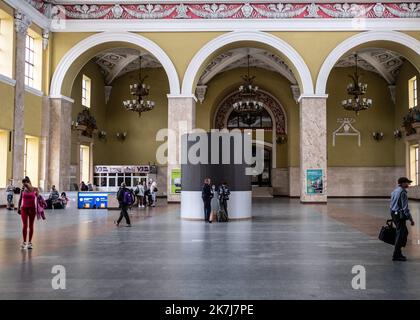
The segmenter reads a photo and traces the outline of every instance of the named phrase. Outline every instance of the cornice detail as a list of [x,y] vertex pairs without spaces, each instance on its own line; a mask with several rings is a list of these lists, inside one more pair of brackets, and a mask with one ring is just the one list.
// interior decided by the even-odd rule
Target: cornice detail
[[372,19],[395,18],[420,18],[420,4],[413,2],[402,3],[398,2],[392,3],[319,3],[315,2],[309,3],[269,3],[252,2],[218,3],[205,2],[199,3],[179,2],[142,4],[125,2],[112,4],[107,3],[103,4],[98,0],[98,4],[83,4],[82,0],[80,4],[71,3],[57,4],[51,1],[33,0],[24,0],[48,18],[53,19],[57,18],[75,20],[95,20],[102,19],[106,20],[133,19],[147,20],[174,19],[315,19],[338,19],[361,18]]

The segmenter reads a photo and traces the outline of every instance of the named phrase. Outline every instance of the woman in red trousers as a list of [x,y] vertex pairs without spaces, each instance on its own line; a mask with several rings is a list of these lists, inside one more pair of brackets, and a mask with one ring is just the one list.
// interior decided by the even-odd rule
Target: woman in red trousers
[[[33,249],[32,240],[34,229],[34,223],[37,209],[37,205],[38,189],[33,187],[29,178],[25,177],[22,181],[23,186],[19,202],[18,213],[20,213],[23,225],[22,233],[23,235],[23,242],[20,249]],[[29,239],[28,236],[28,228],[29,230]]]

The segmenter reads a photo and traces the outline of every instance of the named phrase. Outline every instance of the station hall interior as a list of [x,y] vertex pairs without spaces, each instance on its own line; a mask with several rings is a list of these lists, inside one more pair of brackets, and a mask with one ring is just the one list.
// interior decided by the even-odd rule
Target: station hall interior
[[[142,1],[0,0],[0,299],[33,298],[66,299],[385,299],[420,299],[420,262],[420,166],[419,157],[420,135],[420,3],[411,1],[239,1]],[[204,224],[201,191],[184,189],[181,159],[181,135],[197,131],[206,132],[213,130],[263,130],[263,141],[252,134],[252,153],[262,150],[264,170],[250,177],[245,189],[234,181],[227,181],[231,186],[230,223]],[[35,221],[34,250],[22,252],[18,249],[21,241],[20,217],[15,210],[6,210],[8,184],[20,187],[24,176],[47,198],[52,186],[70,198],[65,210],[46,210],[46,221]],[[411,213],[416,224],[410,228],[406,251],[410,268],[391,262],[393,247],[378,240],[379,229],[390,218],[389,200],[400,176],[413,180],[407,191]],[[156,182],[156,207],[130,209],[132,228],[115,228],[114,221],[119,215],[116,193],[123,182],[129,189],[152,180]],[[50,288],[50,264],[68,265],[70,289],[59,293]],[[365,265],[371,277],[367,290],[359,291],[351,289],[351,270],[353,265]],[[81,181],[92,186],[90,199],[105,195],[107,207],[80,206]],[[164,143],[168,163],[158,161]],[[216,277],[222,265],[225,279]],[[163,138],[160,132],[166,128],[171,133]]]

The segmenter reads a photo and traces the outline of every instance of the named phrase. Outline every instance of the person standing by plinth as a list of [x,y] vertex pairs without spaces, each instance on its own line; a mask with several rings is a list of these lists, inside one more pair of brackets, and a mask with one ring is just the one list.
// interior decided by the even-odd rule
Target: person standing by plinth
[[407,261],[406,257],[402,253],[401,248],[405,246],[407,242],[408,230],[406,224],[407,219],[411,222],[411,226],[414,226],[415,224],[408,207],[408,198],[406,190],[412,182],[411,180],[405,177],[398,178],[398,186],[391,194],[391,201],[390,206],[391,216],[394,223],[396,227],[396,238],[394,251],[393,256],[393,261]]
[[211,221],[209,221],[211,212],[211,200],[213,196],[213,195],[210,183],[211,183],[211,179],[207,177],[204,181],[204,184],[202,190],[202,198],[204,206],[204,221],[207,222],[211,223]]
[[226,182],[223,182],[221,186],[219,186],[218,197],[219,197],[220,205],[223,209],[226,215],[226,218],[228,222],[228,210],[227,201],[229,200],[230,192],[230,191]]

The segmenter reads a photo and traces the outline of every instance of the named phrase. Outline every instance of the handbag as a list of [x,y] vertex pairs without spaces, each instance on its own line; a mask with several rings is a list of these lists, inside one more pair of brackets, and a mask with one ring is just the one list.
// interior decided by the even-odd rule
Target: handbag
[[386,225],[381,228],[378,238],[382,241],[389,244],[393,245],[395,244],[396,236],[396,229],[393,225],[392,219],[386,221]]

